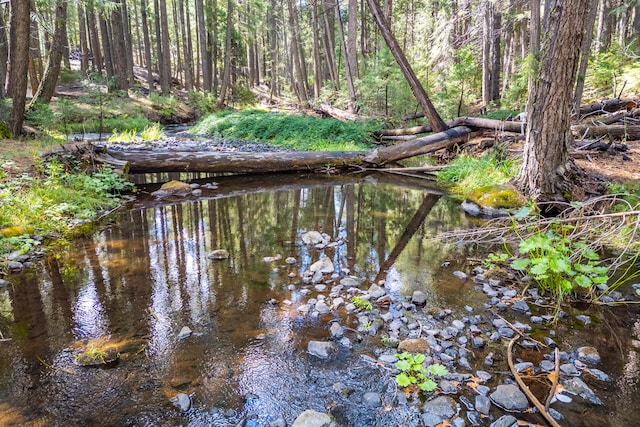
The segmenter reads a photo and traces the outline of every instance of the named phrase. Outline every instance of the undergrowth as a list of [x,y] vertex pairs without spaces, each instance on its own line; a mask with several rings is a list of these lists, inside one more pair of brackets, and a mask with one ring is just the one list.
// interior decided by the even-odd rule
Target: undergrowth
[[485,153],[482,157],[478,157],[466,154],[458,155],[454,160],[449,163],[447,167],[438,173],[438,181],[446,183],[452,184],[452,191],[460,195],[464,195],[476,189],[492,185],[496,185],[503,184],[509,181],[514,177],[518,170],[519,165],[517,161],[506,157],[504,150],[499,147]]
[[17,250],[23,253],[38,245],[41,240],[34,237],[64,237],[76,226],[96,218],[99,212],[115,207],[119,204],[119,194],[131,189],[132,185],[114,173],[107,169],[92,174],[68,171],[57,160],[44,165],[39,165],[39,175],[35,177],[25,175],[0,183],[0,254]]
[[346,123],[333,119],[324,119],[302,115],[293,115],[255,110],[250,110],[241,112],[230,111],[209,115],[202,120],[192,129],[194,133],[223,138],[267,142],[279,147],[303,150],[328,151],[343,151],[366,150],[371,139],[372,132],[381,128],[381,124],[371,121]]

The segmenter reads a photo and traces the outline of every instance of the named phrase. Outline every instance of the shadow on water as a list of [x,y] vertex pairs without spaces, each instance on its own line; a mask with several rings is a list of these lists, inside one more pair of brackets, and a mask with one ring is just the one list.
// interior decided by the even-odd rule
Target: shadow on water
[[[254,417],[258,426],[282,417],[290,424],[303,409],[331,410],[344,425],[373,425],[373,415],[359,412],[361,393],[374,390],[393,395],[396,387],[389,373],[360,355],[373,356],[380,339],[366,338],[327,362],[306,354],[308,340],[328,340],[327,320],[301,315],[296,308],[317,291],[301,282],[300,274],[324,254],[333,260],[338,277],[350,275],[364,281],[365,286],[383,279],[390,292],[409,294],[418,288],[428,295],[428,307],[446,307],[460,313],[465,305],[480,309],[484,296],[471,283],[453,279],[450,271],[464,265],[468,249],[429,240],[441,232],[468,224],[456,204],[425,182],[389,176],[311,177],[277,175],[268,177],[216,178],[217,190],[204,191],[199,199],[160,202],[143,196],[111,226],[40,263],[34,271],[17,277],[12,288],[0,291],[0,331],[10,330],[13,339],[0,345],[0,424],[59,425],[234,425],[244,417]],[[80,367],[75,362],[78,352],[95,346],[115,346],[119,356],[117,363],[105,368]],[[301,235],[310,229],[328,234],[334,244],[320,250],[302,244]],[[181,392],[192,397],[192,409],[183,414],[168,401]],[[625,398],[637,401],[636,376],[621,376]],[[399,413],[390,425],[417,425],[415,415]],[[615,369],[637,372],[636,350],[628,350],[627,365]],[[215,261],[206,256],[216,249],[228,250],[229,258]],[[185,325],[194,333],[183,340],[177,336]],[[285,263],[286,257],[295,257],[296,263]],[[570,341],[573,330],[563,331]],[[283,256],[274,262],[264,258]],[[141,187],[147,193],[156,187]]]

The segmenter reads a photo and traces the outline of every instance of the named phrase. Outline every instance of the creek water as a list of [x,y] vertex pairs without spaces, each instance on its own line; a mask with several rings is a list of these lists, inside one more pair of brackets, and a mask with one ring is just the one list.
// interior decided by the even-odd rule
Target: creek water
[[[326,362],[306,353],[309,340],[328,340],[327,319],[302,315],[296,308],[309,298],[299,274],[324,255],[332,259],[339,277],[352,276],[367,283],[383,280],[390,293],[410,294],[421,289],[428,297],[427,306],[447,308],[460,315],[469,309],[481,311],[486,298],[471,281],[453,278],[453,270],[468,270],[469,248],[432,239],[441,232],[471,225],[455,203],[425,181],[382,175],[335,177],[276,175],[267,177],[216,178],[217,189],[204,190],[202,198],[158,201],[144,195],[158,186],[142,185],[142,195],[103,229],[53,253],[24,274],[10,278],[13,286],[0,290],[0,331],[13,339],[0,343],[0,425],[234,425],[244,419],[245,425],[261,426],[282,417],[289,425],[304,409],[331,410],[342,425],[416,425],[400,410],[391,410],[384,423],[375,411],[360,411],[362,393],[369,391],[395,394],[393,375],[373,362],[380,347],[380,337],[367,337]],[[634,407],[640,397],[637,386],[640,324],[636,310],[603,308],[590,313],[596,322],[587,328],[571,321],[557,328],[558,341],[567,347],[592,344],[597,347],[613,380],[595,389],[604,406],[570,406],[566,414],[572,425],[635,425]],[[82,367],[75,362],[79,350],[115,346],[120,359],[102,367]],[[302,233],[312,230],[328,234],[336,244],[320,250],[301,243]],[[191,396],[191,409],[184,414],[169,401],[180,392]],[[230,257],[215,261],[206,256],[216,249],[226,249]],[[185,325],[194,333],[181,340],[178,335]],[[286,264],[286,257],[295,257],[296,263]]]

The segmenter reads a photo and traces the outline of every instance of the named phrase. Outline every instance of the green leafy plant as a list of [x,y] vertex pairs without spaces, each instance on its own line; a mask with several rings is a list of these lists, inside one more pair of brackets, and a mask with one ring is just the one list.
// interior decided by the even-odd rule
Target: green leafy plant
[[359,297],[353,297],[351,301],[355,305],[357,309],[361,310],[368,311],[372,310],[373,307],[371,303],[367,300],[363,298]]
[[412,353],[405,352],[395,355],[399,359],[395,367],[401,371],[395,378],[397,384],[401,387],[409,387],[413,385],[417,386],[421,391],[430,392],[434,390],[438,385],[433,378],[445,376],[449,373],[448,369],[443,365],[436,363],[432,364],[425,368],[424,363],[426,356],[421,353],[414,354]]
[[114,129],[113,134],[107,140],[112,143],[116,142],[121,143],[136,143],[148,141],[156,141],[167,138],[161,125],[157,123],[153,124],[145,127],[142,132],[138,133],[136,129],[124,130],[120,132]]
[[559,225],[556,230],[552,229],[545,232],[535,233],[521,241],[519,245],[519,256],[510,263],[513,269],[527,272],[536,282],[541,289],[547,291],[558,300],[578,288],[590,290],[593,285],[606,284],[608,280],[607,267],[599,266],[600,256],[584,242],[571,240],[566,234],[574,227],[566,225]]

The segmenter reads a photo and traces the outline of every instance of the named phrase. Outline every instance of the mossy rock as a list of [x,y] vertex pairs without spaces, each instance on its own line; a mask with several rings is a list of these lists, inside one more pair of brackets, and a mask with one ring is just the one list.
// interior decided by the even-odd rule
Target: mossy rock
[[173,196],[185,197],[191,194],[192,190],[189,184],[177,180],[173,180],[163,184],[160,189],[151,193],[157,198],[163,198]]
[[103,348],[90,346],[76,353],[74,361],[77,365],[87,367],[93,367],[110,365],[115,363],[119,358],[119,353],[116,347],[112,346],[105,347]]
[[476,216],[494,217],[507,215],[512,211],[525,205],[527,201],[513,186],[507,185],[496,185],[494,186],[487,186],[479,188],[469,193],[462,205],[462,208],[471,215]]
[[34,233],[34,228],[30,227],[18,225],[16,226],[11,226],[4,228],[0,229],[0,237],[6,238],[15,237],[23,235],[29,235]]

